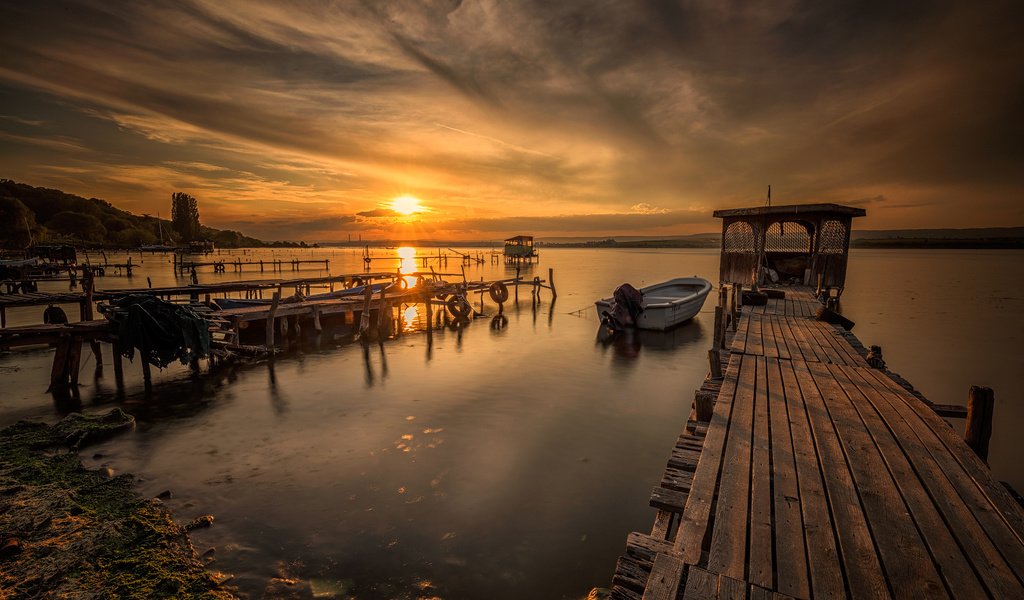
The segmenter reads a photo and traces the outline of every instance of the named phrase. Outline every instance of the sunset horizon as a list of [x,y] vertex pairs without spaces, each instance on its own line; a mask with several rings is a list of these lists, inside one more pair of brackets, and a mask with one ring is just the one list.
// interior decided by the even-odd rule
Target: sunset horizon
[[306,4],[181,2],[118,6],[84,0],[37,6],[10,2],[1,10],[10,32],[0,43],[0,136],[5,178],[110,202],[135,214],[166,213],[171,193],[184,192],[198,198],[204,224],[264,239],[339,241],[354,233],[380,239],[494,240],[517,232],[552,237],[668,236],[715,231],[714,209],[763,204],[770,184],[774,204],[835,203],[868,209],[865,230],[1024,225],[1024,176],[1020,167],[1021,39],[1013,33],[1021,8],[1013,4],[788,5],[771,8],[727,8],[712,4],[610,4],[598,10],[571,3]]

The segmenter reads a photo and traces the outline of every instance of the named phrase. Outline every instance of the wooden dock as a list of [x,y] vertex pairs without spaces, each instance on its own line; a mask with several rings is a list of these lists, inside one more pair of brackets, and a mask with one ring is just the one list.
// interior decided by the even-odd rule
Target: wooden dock
[[869,367],[863,348],[849,332],[814,319],[819,304],[809,287],[785,287],[785,299],[769,299],[765,306],[724,307],[720,314],[740,316],[732,333],[723,328],[722,379],[709,378],[697,393],[694,411],[671,453],[662,482],[653,491],[650,504],[658,509],[651,533],[630,533],[626,554],[619,559],[612,585],[613,599],[740,598],[1024,598],[1024,511],[965,441],[928,403],[881,369]]

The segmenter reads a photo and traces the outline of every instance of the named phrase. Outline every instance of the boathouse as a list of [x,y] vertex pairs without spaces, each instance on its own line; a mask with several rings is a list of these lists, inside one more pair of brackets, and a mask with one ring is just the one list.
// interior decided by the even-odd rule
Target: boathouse
[[817,286],[820,278],[820,286],[825,289],[836,289],[840,294],[845,282],[852,218],[866,215],[865,209],[834,204],[805,204],[719,210],[712,213],[715,217],[723,219],[720,270],[720,282],[748,285],[754,283],[755,269],[759,263],[764,267],[756,284],[788,282]]
[[523,262],[531,262],[539,257],[534,248],[534,240],[533,236],[519,235],[504,240],[504,249],[503,253],[506,264],[511,264]]

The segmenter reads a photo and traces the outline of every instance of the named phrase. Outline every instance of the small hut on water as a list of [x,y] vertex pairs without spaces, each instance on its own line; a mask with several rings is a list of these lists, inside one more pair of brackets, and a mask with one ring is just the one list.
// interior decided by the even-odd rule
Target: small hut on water
[[528,263],[540,259],[534,248],[534,240],[533,236],[519,235],[504,240],[504,260],[506,264],[517,264],[525,262]]
[[834,296],[840,295],[845,283],[852,219],[867,214],[864,209],[834,204],[805,204],[718,210],[713,213],[715,217],[723,219],[720,281],[747,285],[781,281],[817,286],[822,290],[835,290]]

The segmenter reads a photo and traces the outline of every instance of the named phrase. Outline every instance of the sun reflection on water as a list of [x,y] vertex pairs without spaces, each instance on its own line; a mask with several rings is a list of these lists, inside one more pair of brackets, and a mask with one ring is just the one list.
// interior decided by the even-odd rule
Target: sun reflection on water
[[414,332],[416,329],[416,322],[419,315],[419,311],[415,305],[407,307],[403,313],[403,332]]
[[414,274],[418,272],[416,261],[416,249],[413,247],[403,246],[396,249],[396,252],[400,260],[400,270],[403,275],[403,278],[408,288],[416,287],[417,277],[409,274]]

